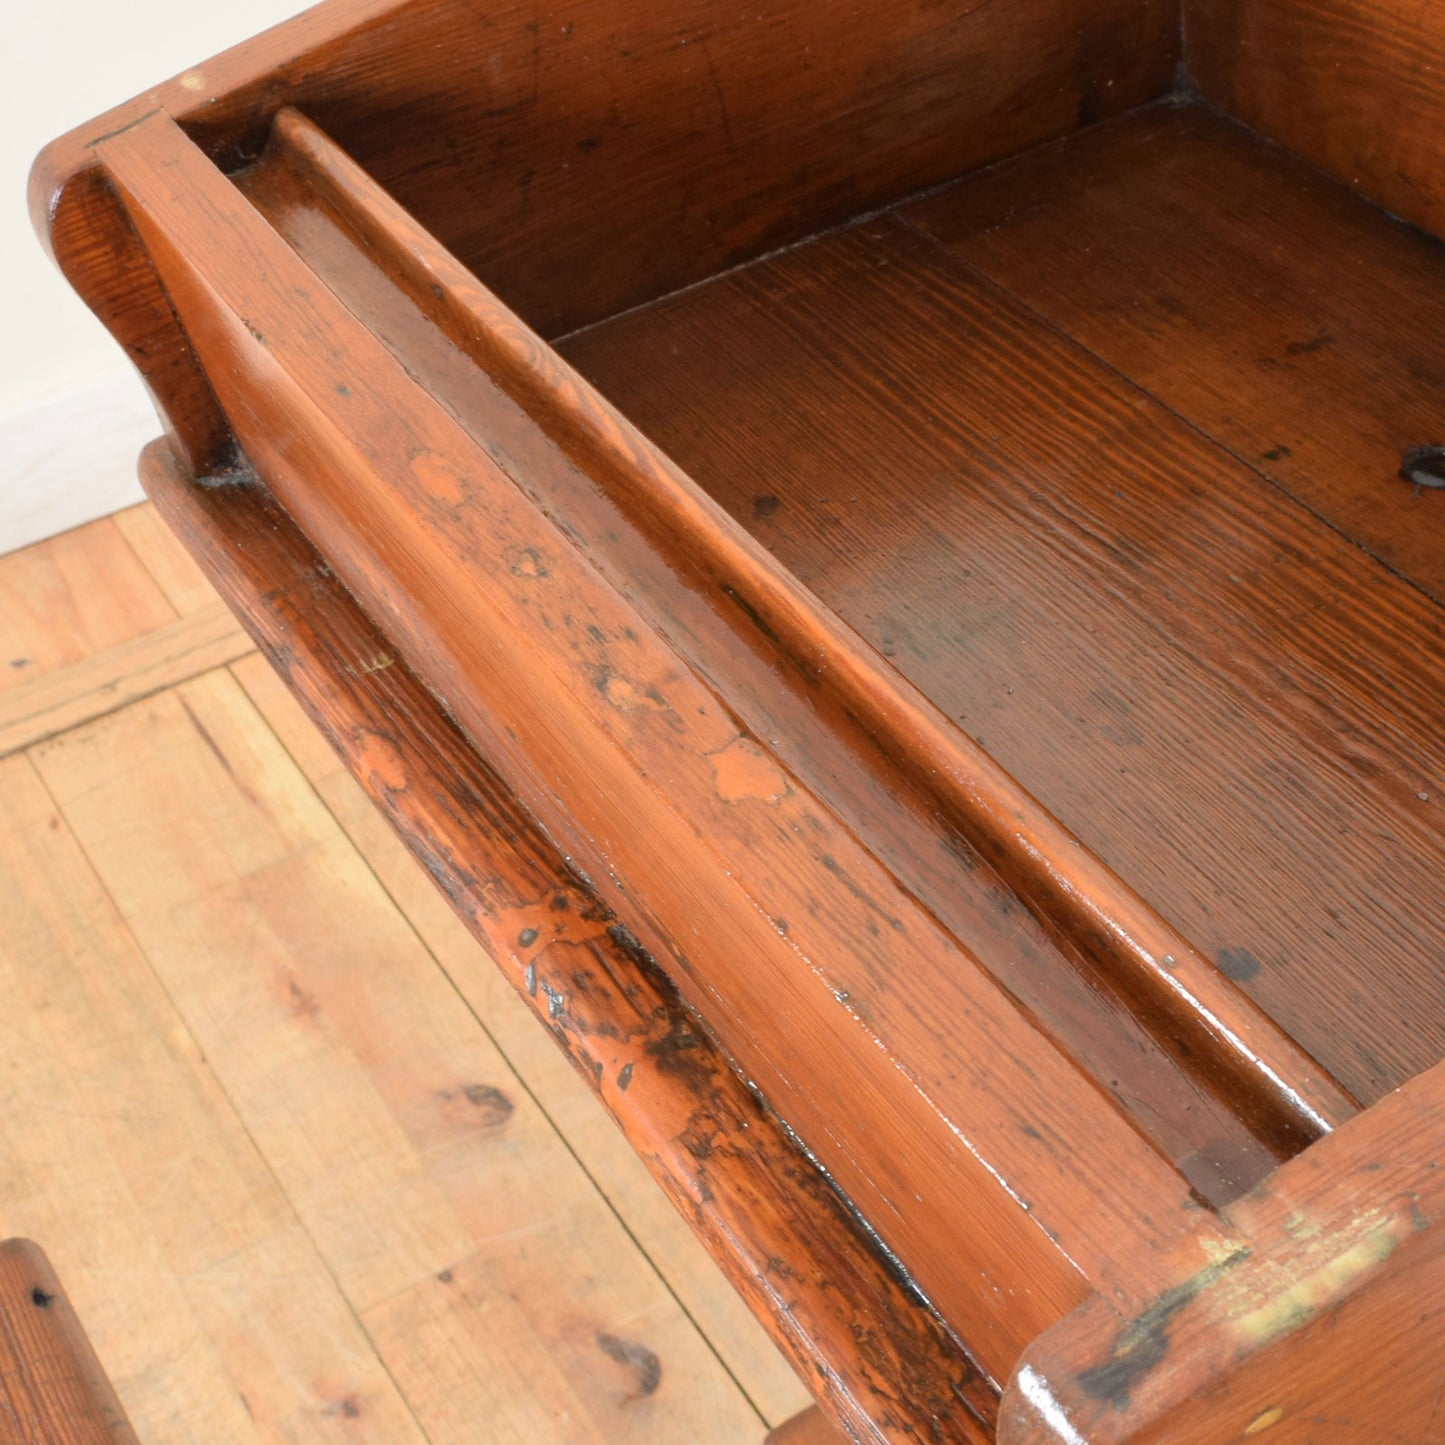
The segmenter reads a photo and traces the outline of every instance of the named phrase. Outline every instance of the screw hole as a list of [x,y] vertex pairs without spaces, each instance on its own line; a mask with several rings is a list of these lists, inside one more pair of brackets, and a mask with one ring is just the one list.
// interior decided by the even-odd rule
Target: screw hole
[[1409,448],[1403,454],[1399,476],[1419,487],[1445,488],[1445,446],[1434,444]]

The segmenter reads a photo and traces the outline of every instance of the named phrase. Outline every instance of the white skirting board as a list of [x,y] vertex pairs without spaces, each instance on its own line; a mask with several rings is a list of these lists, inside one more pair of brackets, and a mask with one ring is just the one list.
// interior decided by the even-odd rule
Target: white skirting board
[[142,447],[162,429],[143,386],[133,372],[119,369],[52,398],[0,413],[0,555],[121,509],[144,499],[137,478],[137,458]]

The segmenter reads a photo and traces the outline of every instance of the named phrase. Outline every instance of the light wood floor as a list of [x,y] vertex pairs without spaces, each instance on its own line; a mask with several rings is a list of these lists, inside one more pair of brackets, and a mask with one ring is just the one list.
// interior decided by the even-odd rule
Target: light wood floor
[[30,1235],[48,1250],[143,1440],[177,1442],[749,1442],[807,1403],[802,1389],[553,1045],[376,816],[151,510],[144,506],[0,559],[0,1236]]

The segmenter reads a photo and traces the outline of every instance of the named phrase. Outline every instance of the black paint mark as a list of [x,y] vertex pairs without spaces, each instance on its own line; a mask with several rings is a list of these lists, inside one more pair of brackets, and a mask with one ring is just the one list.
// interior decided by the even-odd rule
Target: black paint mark
[[577,148],[580,153],[587,154],[593,152],[602,144],[599,137],[589,137],[581,140],[577,143]]
[[338,1415],[347,1419],[355,1419],[360,1417],[362,1413],[362,1407],[358,1398],[355,1394],[350,1394],[337,1401],[327,1405],[323,1411],[323,1415],[333,1417]]
[[634,1066],[630,1061],[619,1071],[618,1078],[618,1086],[620,1090],[625,1092],[629,1087],[633,1074]]
[[54,1296],[36,1285],[31,1292],[31,1301],[37,1308],[48,1309],[52,1304]]
[[1418,487],[1445,488],[1445,445],[1432,444],[1409,448],[1403,454],[1399,473],[1400,477]]
[[1224,974],[1235,982],[1247,982],[1260,974],[1262,967],[1257,958],[1248,950],[1241,947],[1227,947],[1219,950],[1216,956],[1216,964]]
[[445,1285],[453,1284],[454,1278],[454,1272],[450,1269],[444,1269],[436,1275],[437,1281]]
[[1292,456],[1291,448],[1285,445],[1280,444],[1263,453],[1263,459],[1267,461],[1278,461]]
[[9,665],[12,669],[20,670],[30,665],[31,660],[23,657],[11,659]]
[[1314,354],[1335,344],[1336,338],[1331,334],[1325,333],[1305,342],[1291,342],[1285,346],[1286,355],[1295,356]]
[[517,940],[519,946],[525,948],[529,947],[536,942],[539,936],[539,930],[534,927],[530,927],[523,930],[519,935]]
[[541,987],[547,998],[547,1005],[549,1017],[554,1020],[560,1018],[565,1010],[566,1001],[563,993],[550,987],[545,981],[541,981]]
[[780,506],[780,500],[776,495],[766,494],[753,497],[753,514],[755,518],[767,518],[773,516],[778,510]]
[[463,1085],[463,1093],[469,1103],[481,1112],[485,1125],[498,1125],[506,1121],[514,1111],[514,1105],[510,1098],[500,1090],[492,1086],[474,1083]]
[[1116,1412],[1128,1409],[1132,1390],[1165,1358],[1169,1345],[1167,1326],[1175,1317],[1228,1270],[1248,1256],[1249,1250],[1241,1249],[1218,1263],[1207,1267],[1188,1280],[1163,1294],[1140,1316],[1116,1335],[1107,1363],[1080,1372],[1078,1378],[1085,1391],[1095,1399],[1106,1400]]
[[630,1398],[645,1398],[654,1393],[660,1384],[662,1367],[658,1356],[644,1345],[599,1331],[596,1337],[596,1344],[606,1355],[617,1363],[635,1370],[637,1374],[637,1387]]

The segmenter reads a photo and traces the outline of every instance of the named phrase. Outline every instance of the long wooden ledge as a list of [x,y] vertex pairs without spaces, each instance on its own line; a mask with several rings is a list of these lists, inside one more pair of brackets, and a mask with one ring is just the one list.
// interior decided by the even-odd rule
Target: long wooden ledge
[[[897,843],[887,862],[896,875],[945,917],[956,876],[930,890],[917,876],[917,859],[942,821],[1031,910],[1044,930],[1066,938],[1069,955],[1025,1001],[1037,1013],[1080,970],[1112,992],[1120,1007],[1111,1040],[1142,1034],[1135,1048],[1158,1050],[1253,1132],[1274,1158],[1285,1157],[1355,1112],[1354,1102],[1194,947],[1073,838],[980,748],[804,588],[298,111],[280,111],[263,162],[238,178],[242,189],[338,294],[539,504],[554,510],[603,572],[737,708],[757,736],[787,737],[786,764],[799,773],[845,742],[850,772],[861,764],[879,775],[888,803],[850,796],[851,776],[810,774],[807,781],[863,836],[892,831]],[[1101,1034],[1046,1017],[1071,1052],[1107,1080],[1109,1064],[1089,1057]],[[801,713],[824,712],[831,748],[803,735]],[[720,626],[711,607],[692,605],[696,594],[726,600],[734,615]],[[497,389],[481,395],[475,368],[456,361],[473,361]],[[750,674],[740,642],[762,661]],[[794,691],[793,707],[778,696],[780,679]]]

